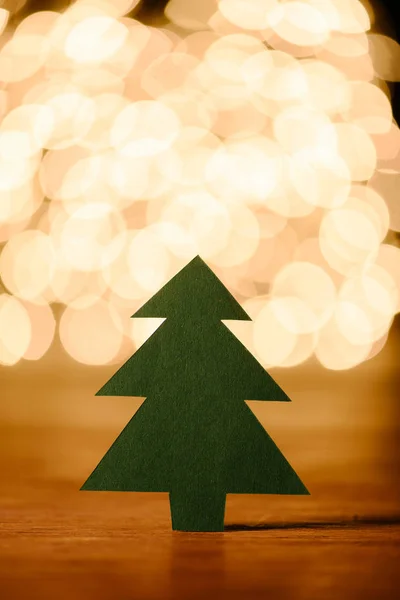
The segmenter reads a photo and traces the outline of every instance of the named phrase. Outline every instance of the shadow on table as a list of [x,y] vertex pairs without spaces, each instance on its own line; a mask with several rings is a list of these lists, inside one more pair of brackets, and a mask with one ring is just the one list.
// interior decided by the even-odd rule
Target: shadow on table
[[364,527],[379,526],[390,526],[400,524],[400,514],[391,516],[354,518],[349,520],[302,522],[261,523],[252,525],[244,524],[231,524],[225,525],[225,532],[253,531],[262,530],[282,530],[305,529],[356,529]]

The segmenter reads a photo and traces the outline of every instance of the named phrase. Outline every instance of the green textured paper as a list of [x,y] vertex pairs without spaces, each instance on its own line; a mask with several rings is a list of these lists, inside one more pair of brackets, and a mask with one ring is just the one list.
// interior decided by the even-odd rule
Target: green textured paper
[[145,401],[100,462],[83,486],[82,490],[169,492],[173,529],[188,531],[223,531],[226,493],[289,494],[308,494],[307,490],[293,469],[248,407],[244,400],[263,400],[290,401],[285,393],[221,320],[251,320],[242,308],[200,257],[196,257],[135,313],[134,317],[166,317],[165,321],[147,341],[96,394],[104,396],[146,396]]

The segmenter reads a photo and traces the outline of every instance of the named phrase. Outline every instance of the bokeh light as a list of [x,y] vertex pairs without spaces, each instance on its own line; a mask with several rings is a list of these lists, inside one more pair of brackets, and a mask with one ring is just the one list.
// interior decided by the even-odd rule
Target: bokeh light
[[30,344],[32,335],[31,324],[27,310],[19,299],[7,294],[0,294],[0,364],[10,366],[17,363],[24,355],[27,351]]
[[[397,196],[400,179],[400,130],[392,115],[390,82],[400,80],[400,44],[373,29],[373,11],[358,0],[170,0],[164,12],[168,22],[161,27],[148,26],[128,16],[139,0],[77,0],[62,11],[37,11],[16,25],[6,9],[0,8],[0,275],[0,363],[10,366],[22,359],[39,360],[48,350],[57,334],[66,351],[80,363],[98,365],[117,362],[151,335],[161,321],[129,321],[129,316],[194,256],[200,253],[250,314],[254,322],[228,325],[264,366],[292,367],[314,356],[328,369],[348,369],[376,355],[384,346],[394,317],[400,310],[400,248],[392,232],[400,232],[400,207]],[[58,328],[51,304],[64,304]]]
[[123,341],[122,329],[116,309],[103,300],[100,300],[94,304],[90,303],[89,308],[81,307],[73,308],[68,305],[62,315],[59,326],[59,335],[65,349],[71,356],[80,362],[90,365],[101,365],[112,361],[118,353]]

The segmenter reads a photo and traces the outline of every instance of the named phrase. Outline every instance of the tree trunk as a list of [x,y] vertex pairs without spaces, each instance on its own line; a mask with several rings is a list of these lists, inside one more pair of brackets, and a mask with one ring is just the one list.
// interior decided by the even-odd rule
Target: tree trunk
[[212,490],[205,488],[188,488],[181,489],[170,492],[170,506],[173,530],[184,531],[224,531],[224,521],[226,494],[219,491]]

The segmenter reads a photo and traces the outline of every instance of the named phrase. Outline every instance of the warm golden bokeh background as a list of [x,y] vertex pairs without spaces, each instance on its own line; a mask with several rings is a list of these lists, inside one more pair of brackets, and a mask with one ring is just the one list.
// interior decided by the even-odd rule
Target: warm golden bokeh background
[[[0,1],[0,444],[0,582],[7,598],[101,600],[111,598],[250,598],[393,598],[397,575],[400,508],[399,310],[400,306],[400,214],[397,193],[400,169],[400,132],[391,110],[393,83],[400,80],[400,49],[377,1],[337,0],[286,2],[275,0],[171,0],[163,17],[159,2],[88,0],[73,2]],[[258,524],[274,530],[226,533],[223,537],[181,538],[170,535],[167,497],[163,495],[83,494],[78,489],[141,402],[137,399],[93,397],[98,389],[149,335],[156,325],[129,321],[129,315],[198,252],[204,257],[250,313],[254,322],[230,325],[294,400],[291,404],[255,403],[251,407],[311,491],[311,498],[228,497],[227,525]]]
[[[374,29],[375,15],[370,3],[357,0],[249,0],[169,1],[162,22],[151,25],[138,20],[143,9],[135,0],[76,0],[62,10],[40,10],[28,15],[23,4],[13,14],[5,7],[0,9],[0,112],[0,268],[2,287],[0,295],[0,363],[10,367],[20,360],[41,360],[57,337],[74,360],[87,365],[119,364],[151,333],[151,325],[130,322],[129,315],[193,257],[200,253],[254,318],[251,328],[232,327],[265,367],[292,367],[315,357],[326,369],[345,370],[369,360],[383,349],[394,317],[400,310],[400,213],[398,206],[400,131],[392,113],[390,83],[400,79],[398,68],[399,43]],[[64,308],[56,324],[54,313],[55,304]]]

